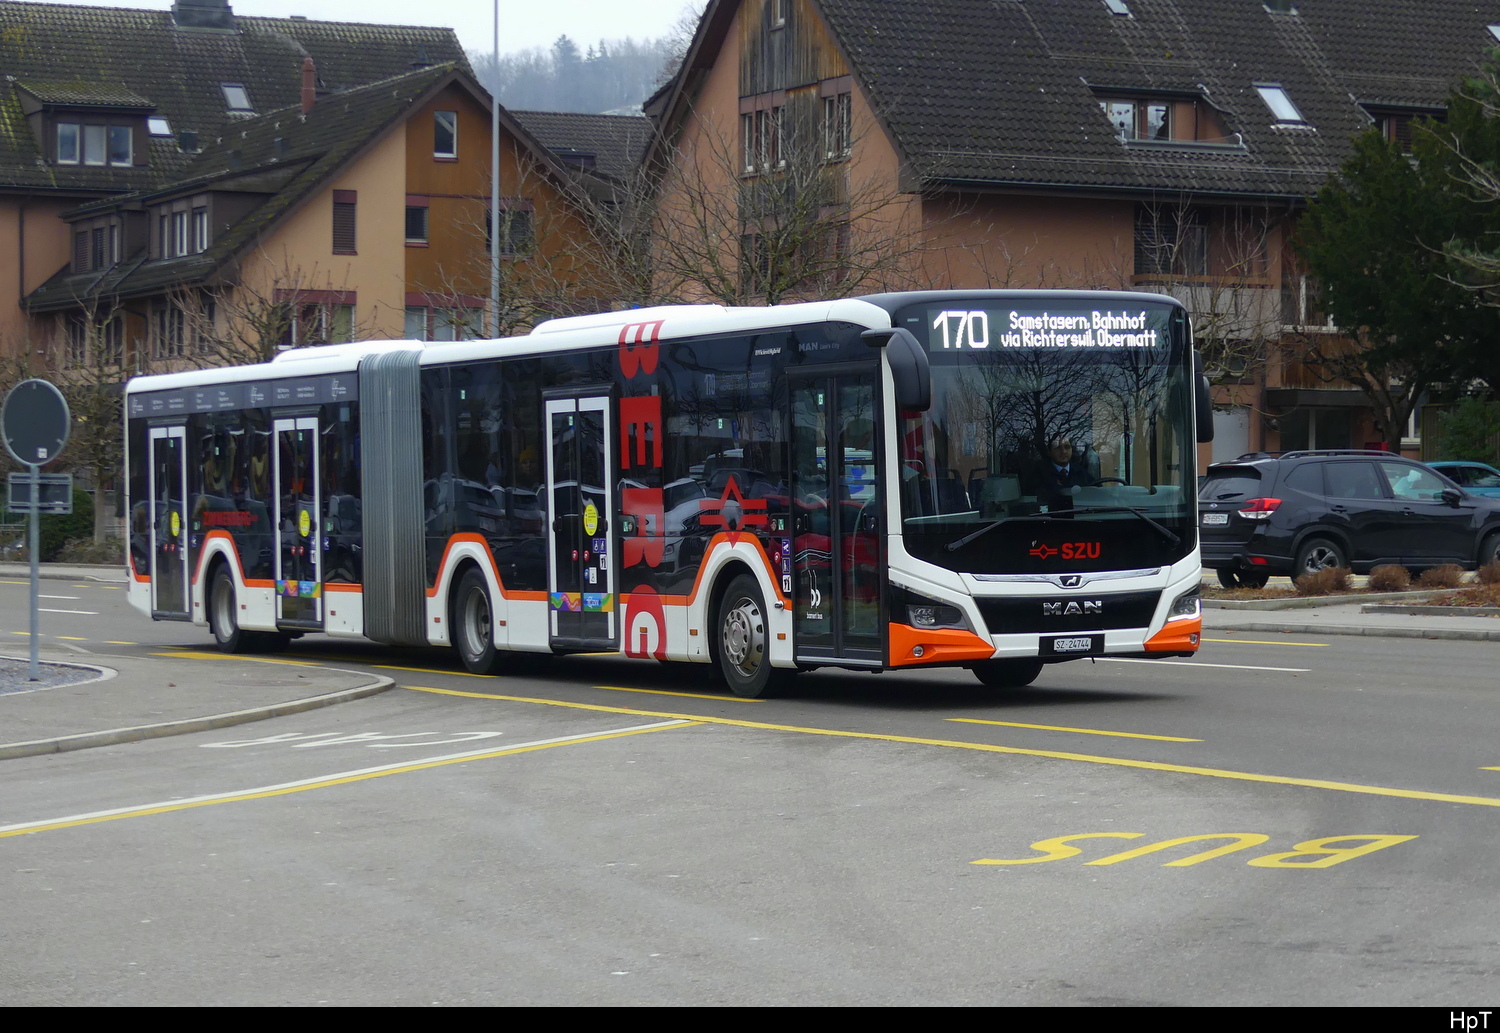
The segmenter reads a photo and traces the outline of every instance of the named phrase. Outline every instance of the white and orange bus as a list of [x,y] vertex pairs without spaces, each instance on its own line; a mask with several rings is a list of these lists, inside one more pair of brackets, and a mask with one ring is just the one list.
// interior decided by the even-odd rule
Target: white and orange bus
[[307,632],[455,648],[470,672],[495,673],[508,653],[605,652],[712,666],[739,695],[766,695],[800,669],[965,666],[990,686],[1027,685],[1046,664],[1084,657],[1190,655],[1200,634],[1195,445],[1212,426],[1185,310],[1172,298],[1144,293],[972,291],[899,293],[764,308],[672,307],[551,320],[522,338],[444,343],[370,342],[290,350],[266,364],[137,377],[126,388],[131,602],[150,617],[206,625],[224,651],[275,650]]

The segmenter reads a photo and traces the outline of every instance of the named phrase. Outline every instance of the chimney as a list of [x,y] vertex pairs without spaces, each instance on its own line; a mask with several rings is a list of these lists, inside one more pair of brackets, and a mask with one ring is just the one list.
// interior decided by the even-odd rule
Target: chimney
[[305,56],[302,65],[301,106],[301,110],[304,115],[314,106],[316,99],[316,77],[314,61],[310,56]]
[[237,28],[232,9],[227,0],[177,0],[171,8],[174,24],[179,28],[233,31]]

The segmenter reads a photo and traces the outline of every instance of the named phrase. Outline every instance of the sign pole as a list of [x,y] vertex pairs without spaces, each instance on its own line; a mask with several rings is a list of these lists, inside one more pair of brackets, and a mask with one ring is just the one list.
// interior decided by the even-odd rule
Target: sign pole
[[31,585],[30,600],[30,656],[29,681],[39,681],[38,643],[39,639],[39,526],[40,490],[39,465],[28,464],[30,480],[29,544]]

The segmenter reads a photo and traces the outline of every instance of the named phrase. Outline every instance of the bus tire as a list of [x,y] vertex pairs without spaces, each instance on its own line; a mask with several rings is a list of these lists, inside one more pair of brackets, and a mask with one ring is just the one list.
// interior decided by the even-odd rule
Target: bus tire
[[501,656],[494,643],[494,615],[488,586],[485,578],[478,568],[470,567],[461,578],[453,605],[453,636],[454,644],[466,669],[471,673],[489,675],[497,673],[500,666]]
[[787,684],[790,672],[777,670],[769,662],[765,599],[753,576],[742,574],[733,579],[721,599],[716,620],[715,653],[722,676],[735,695],[747,698],[762,698],[773,695]]
[[974,664],[971,669],[976,677],[982,684],[994,688],[1021,688],[1031,684],[1039,675],[1043,666],[1042,661],[1029,659],[1004,659],[985,661]]
[[257,646],[255,633],[244,631],[238,624],[238,604],[233,578],[227,565],[220,564],[216,569],[210,588],[208,609],[210,626],[219,650],[226,653],[244,653],[253,650]]

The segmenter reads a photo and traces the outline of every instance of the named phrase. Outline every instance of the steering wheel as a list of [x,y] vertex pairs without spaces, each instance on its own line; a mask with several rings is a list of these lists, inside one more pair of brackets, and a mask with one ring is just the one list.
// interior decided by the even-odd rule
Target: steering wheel
[[1096,484],[1101,485],[1107,483],[1117,483],[1123,485],[1128,485],[1127,481],[1121,478],[1113,477],[1106,478],[1101,478],[1096,481]]

